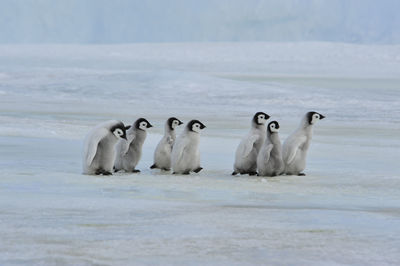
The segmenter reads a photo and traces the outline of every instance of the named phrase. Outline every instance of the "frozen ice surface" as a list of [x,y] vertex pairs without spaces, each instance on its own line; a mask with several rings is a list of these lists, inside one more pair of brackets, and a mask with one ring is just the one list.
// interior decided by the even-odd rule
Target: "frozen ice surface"
[[[400,170],[399,166],[400,92],[400,46],[369,46],[323,43],[246,43],[238,44],[222,43],[218,44],[149,44],[102,46],[76,46],[54,45],[32,46],[0,46],[0,265],[144,265],[190,265],[317,264],[398,265],[400,261]],[[258,110],[264,111],[280,122],[282,140],[296,127],[303,113],[309,110],[317,110],[328,117],[315,126],[314,137],[309,153],[306,177],[287,176],[268,178],[230,177],[236,145],[248,129],[251,116]],[[137,117],[146,117],[155,127],[150,130],[139,167],[141,174],[117,174],[111,177],[97,177],[81,175],[81,151],[83,138],[90,128],[100,121],[113,118],[132,123]],[[202,173],[189,176],[172,175],[150,170],[154,148],[161,137],[165,120],[169,116],[176,116],[186,122],[195,117],[208,125],[201,138]]]

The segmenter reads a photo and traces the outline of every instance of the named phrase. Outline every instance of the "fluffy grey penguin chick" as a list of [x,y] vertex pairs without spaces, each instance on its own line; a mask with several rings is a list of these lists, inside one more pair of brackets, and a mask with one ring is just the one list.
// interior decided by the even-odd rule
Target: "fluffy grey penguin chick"
[[309,148],[313,133],[313,125],[318,121],[325,118],[323,115],[313,111],[305,114],[299,126],[285,141],[283,145],[283,160],[285,164],[285,173],[289,175],[299,175],[304,176],[305,174],[303,172],[306,166],[306,159],[308,148]]
[[174,117],[170,117],[165,124],[165,131],[163,137],[158,144],[154,153],[154,164],[149,168],[153,169],[158,168],[166,171],[170,170],[171,166],[171,154],[172,150],[176,137],[175,128],[182,124],[183,124],[180,120]]
[[205,125],[198,120],[191,120],[187,125],[184,130],[179,136],[176,140],[172,150],[171,159],[172,164],[173,174],[190,174],[191,171],[198,173],[203,169],[200,165],[200,156],[199,147],[200,135],[200,131],[206,127]]
[[267,129],[267,136],[266,140],[261,148],[257,158],[257,167],[258,175],[263,176],[276,176],[282,174],[284,170],[284,164],[282,158],[282,147],[280,139],[278,133],[280,127],[278,121],[273,121],[268,124]]
[[124,125],[121,121],[111,120],[102,123],[93,128],[86,137],[84,145],[83,156],[83,173],[91,175],[111,175],[115,159],[115,146],[118,140],[122,138],[125,142],[126,136],[126,129]]
[[121,140],[117,143],[116,148],[117,157],[114,164],[115,171],[124,170],[127,172],[131,172],[136,173],[141,171],[137,170],[136,167],[141,157],[142,153],[142,147],[147,135],[146,129],[153,127],[147,120],[143,118],[139,118],[127,131],[127,140]]
[[259,151],[265,140],[266,136],[265,122],[271,117],[265,113],[261,112],[257,112],[253,117],[251,124],[251,129],[247,136],[244,137],[240,143],[236,151],[235,157],[234,168],[232,175],[241,174],[246,174],[253,175],[257,174],[257,156]]

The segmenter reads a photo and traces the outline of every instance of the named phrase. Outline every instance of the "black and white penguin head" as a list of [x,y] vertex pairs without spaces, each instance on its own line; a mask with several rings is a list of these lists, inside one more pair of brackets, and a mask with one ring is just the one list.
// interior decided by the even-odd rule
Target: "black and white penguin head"
[[270,117],[269,115],[263,112],[258,112],[254,115],[253,120],[253,122],[257,125],[261,125],[265,124],[265,123]]
[[178,119],[174,117],[170,117],[167,122],[170,129],[173,130],[178,126],[183,124],[183,122],[182,122]]
[[146,131],[147,128],[151,128],[153,126],[144,118],[140,118],[138,119],[137,119],[134,125],[135,128],[138,129],[145,131]]
[[187,127],[189,131],[194,131],[192,132],[200,133],[200,131],[206,127],[205,125],[198,120],[192,120],[188,123]]
[[309,124],[312,125],[316,123],[316,122],[325,118],[326,117],[321,114],[313,111],[307,113],[307,119]]
[[273,121],[268,124],[268,128],[267,129],[270,134],[274,133],[278,133],[279,131],[279,127],[280,129],[279,123],[277,121]]
[[110,130],[117,138],[121,138],[126,139],[126,128],[122,122],[119,123],[113,126]]

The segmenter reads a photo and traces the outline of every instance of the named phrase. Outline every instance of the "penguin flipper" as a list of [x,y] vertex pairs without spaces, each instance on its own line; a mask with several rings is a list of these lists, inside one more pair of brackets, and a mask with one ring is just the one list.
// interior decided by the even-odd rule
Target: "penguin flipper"
[[299,138],[294,142],[290,145],[292,146],[287,157],[285,158],[287,158],[286,162],[287,164],[291,164],[296,156],[296,154],[301,145],[308,139],[306,138],[308,137],[304,136],[300,138]]
[[182,159],[184,158],[185,151],[187,150],[187,141],[188,140],[184,139],[180,142],[176,143],[176,145],[174,145],[173,152],[173,156],[175,156],[177,165],[178,164],[180,164]]
[[268,144],[264,151],[263,150],[264,155],[264,159],[263,157],[264,162],[268,162],[270,158],[270,154],[273,148],[273,144]]
[[88,143],[86,153],[86,160],[85,160],[87,165],[91,165],[92,162],[97,152],[97,149],[99,144],[102,139],[106,137],[109,132],[110,131],[105,128],[100,128],[88,139]]
[[251,152],[253,150],[254,144],[258,139],[260,137],[257,135],[253,135],[246,139],[242,144],[243,144],[242,149],[242,157],[244,158],[248,156]]

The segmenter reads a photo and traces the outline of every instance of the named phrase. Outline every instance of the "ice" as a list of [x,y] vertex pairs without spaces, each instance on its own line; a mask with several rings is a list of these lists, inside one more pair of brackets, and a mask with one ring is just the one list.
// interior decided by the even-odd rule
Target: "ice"
[[[245,43],[191,44],[148,44],[95,46],[47,45],[0,46],[0,265],[91,265],[95,264],[106,265],[181,265],[328,264],[397,265],[400,260],[400,171],[399,167],[400,91],[400,46],[375,46],[322,43]],[[281,124],[281,140],[297,127],[304,112],[315,109],[328,117],[315,126],[305,177],[285,176],[271,178],[231,176],[234,153],[240,139],[249,129],[251,116],[257,111],[265,111]],[[84,136],[96,124],[107,119],[120,119],[129,125],[139,117],[146,117],[153,125],[144,144],[143,157],[137,168],[143,171],[139,174],[116,174],[111,177],[81,175],[81,154]],[[203,172],[188,176],[173,175],[150,170],[154,150],[163,133],[165,120],[171,115],[186,122],[193,118],[200,119],[207,127],[202,134],[200,146]]]

